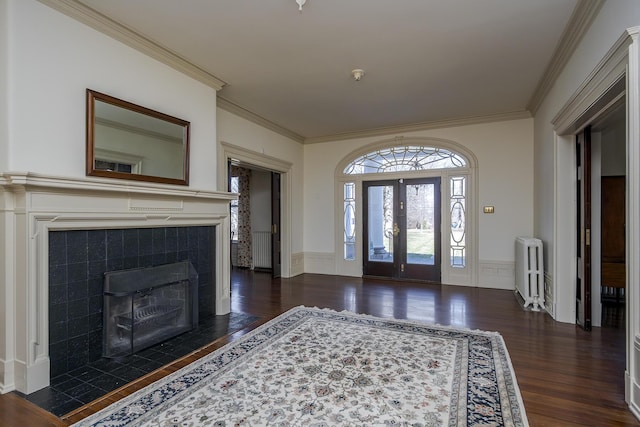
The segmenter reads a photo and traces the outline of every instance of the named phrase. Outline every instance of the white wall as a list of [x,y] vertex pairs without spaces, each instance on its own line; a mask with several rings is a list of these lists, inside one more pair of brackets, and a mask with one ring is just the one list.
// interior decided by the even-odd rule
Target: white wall
[[215,90],[34,0],[2,0],[9,4],[8,19],[11,33],[8,59],[11,90],[8,95],[11,114],[9,125],[10,133],[8,161],[0,162],[3,170],[26,171],[60,176],[85,177],[85,89],[90,88],[191,122],[190,158],[190,187],[206,190],[216,190],[216,95]]
[[[7,366],[6,355],[13,352],[13,348],[7,348],[7,338],[13,332],[13,320],[9,318],[5,304],[13,304],[13,293],[11,287],[7,285],[9,274],[8,270],[11,262],[11,255],[7,244],[9,240],[6,234],[7,225],[5,221],[4,215],[0,215],[0,388],[4,382],[13,382],[13,378],[7,378],[6,372],[11,368]],[[0,111],[0,172],[8,167],[9,145],[9,128],[8,124],[9,118],[9,50],[9,4],[7,0],[0,0],[0,95]],[[4,195],[0,191],[0,212],[6,208]]]
[[[217,128],[219,141],[234,145],[253,152],[259,155],[263,155],[278,159],[292,164],[290,172],[291,196],[290,207],[282,207],[290,210],[291,226],[291,250],[292,256],[302,251],[303,221],[303,172],[303,148],[301,144],[288,138],[253,123],[227,111],[219,108],[217,114]],[[223,187],[225,183],[220,183]]]
[[[85,178],[86,89],[90,88],[191,122],[191,162],[190,179],[191,187],[203,190],[216,190],[216,91],[201,83],[34,0],[0,0],[0,172],[26,172],[63,177]],[[0,392],[10,391],[14,383],[27,381],[26,377],[14,378],[17,366],[31,363],[24,354],[16,354],[16,346],[29,338],[25,334],[16,332],[15,309],[18,299],[27,292],[26,283],[14,281],[17,271],[25,266],[16,262],[16,248],[26,248],[27,241],[16,243],[13,235],[17,226],[12,220],[15,216],[7,214],[0,219],[0,325]],[[0,190],[0,211],[11,212],[13,199]]]
[[[627,95],[629,121],[627,149],[634,156],[628,158],[627,204],[627,253],[631,261],[627,265],[628,286],[627,290],[626,355],[626,370],[617,374],[625,377],[625,399],[636,417],[640,417],[640,375],[638,371],[640,357],[638,337],[638,269],[632,258],[637,258],[639,243],[637,238],[638,214],[637,188],[638,184],[638,89],[638,45],[637,36],[630,37],[626,30],[640,25],[640,6],[637,0],[618,0],[604,2],[602,8],[549,93],[545,98],[535,116],[535,157],[536,199],[535,230],[545,242],[550,274],[547,284],[554,296],[550,309],[556,320],[571,323],[576,322],[575,303],[575,243],[577,239],[575,228],[575,154],[573,137],[569,135],[555,135],[552,125],[553,119],[573,96],[594,70],[601,69],[601,61],[618,40],[624,35],[626,43],[631,43],[628,52],[627,80],[629,84]],[[601,93],[581,91],[578,100],[590,100]],[[608,60],[603,69],[608,71],[615,61]],[[581,111],[575,110],[570,112],[572,118]],[[563,112],[565,117],[570,113]]]
[[[617,0],[605,2],[592,25],[536,113],[534,122],[535,188],[535,208],[534,231],[544,241],[546,270],[564,275],[565,266],[573,269],[572,248],[576,242],[555,238],[555,231],[567,229],[566,219],[575,212],[564,212],[555,217],[555,193],[571,195],[573,190],[574,168],[573,151],[569,142],[556,139],[551,122],[563,106],[613,45],[622,35],[626,28],[640,25],[640,8],[637,0]],[[575,284],[550,276],[554,288],[556,307],[555,319],[573,323],[575,318],[570,288]],[[555,265],[555,251],[559,254],[557,259],[562,261]]]
[[9,92],[10,88],[9,83],[9,55],[8,51],[9,43],[9,21],[8,17],[9,13],[7,0],[0,0],[0,93],[5,95],[0,96],[0,171],[4,170],[8,167],[9,145],[9,128],[8,124],[9,104]]
[[[8,51],[9,43],[9,5],[7,0],[0,0],[0,95],[0,110],[0,172],[8,167],[9,145],[9,128],[8,124],[9,116],[9,69],[9,55]],[[6,378],[4,356],[14,350],[6,348],[7,339],[13,328],[13,324],[8,315],[5,306],[7,302],[13,305],[13,292],[6,282],[9,275],[8,269],[11,262],[11,254],[6,254],[9,248],[5,248],[9,240],[6,234],[7,225],[3,215],[0,215],[0,384],[6,381],[13,382],[13,378]],[[4,195],[0,191],[0,211],[5,210]]]
[[[533,119],[524,119],[497,123],[473,125],[408,133],[404,137],[427,137],[445,139],[461,144],[473,152],[478,159],[478,207],[489,205],[495,206],[495,215],[479,214],[479,260],[514,262],[514,246],[516,236],[533,234]],[[334,248],[334,231],[334,173],[339,162],[351,152],[361,147],[390,138],[384,136],[305,145],[304,180],[305,184],[304,229],[304,252],[333,254]]]
[[267,231],[271,231],[271,173],[258,170],[252,170],[250,188],[251,224],[251,228],[253,232]]

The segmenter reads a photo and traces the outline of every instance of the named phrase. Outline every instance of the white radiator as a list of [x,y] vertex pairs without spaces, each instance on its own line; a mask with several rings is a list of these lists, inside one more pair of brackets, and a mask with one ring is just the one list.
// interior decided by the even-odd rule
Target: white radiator
[[272,268],[271,263],[271,253],[272,249],[271,244],[271,231],[259,231],[252,233],[252,244],[253,266],[255,268]]
[[532,306],[532,310],[539,311],[540,307],[544,307],[544,279],[543,256],[543,247],[540,239],[524,237],[518,237],[516,240],[516,290],[522,297],[524,301],[524,307]]

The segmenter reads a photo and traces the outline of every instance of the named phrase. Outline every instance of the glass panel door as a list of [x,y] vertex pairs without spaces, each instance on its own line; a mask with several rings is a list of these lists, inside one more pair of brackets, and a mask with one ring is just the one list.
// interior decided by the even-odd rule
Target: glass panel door
[[365,247],[363,253],[365,257],[365,274],[370,275],[392,277],[395,263],[394,249],[397,245],[397,239],[399,231],[395,216],[396,194],[397,183],[393,180],[383,182],[373,182],[363,183],[363,193],[366,209],[365,228],[366,232]]
[[407,258],[407,264],[417,264],[434,265],[435,255],[435,221],[434,184],[417,184],[406,186],[406,206]]
[[440,178],[407,179],[400,183],[401,201],[400,206],[403,211],[404,219],[401,229],[401,235],[404,246],[403,256],[398,277],[411,279],[440,282],[440,265],[441,261],[440,252],[441,241],[440,234]]
[[432,281],[440,281],[440,178],[423,178],[407,180],[363,182],[363,195],[366,209],[364,221],[366,235],[364,251],[365,256],[363,270],[365,275]]

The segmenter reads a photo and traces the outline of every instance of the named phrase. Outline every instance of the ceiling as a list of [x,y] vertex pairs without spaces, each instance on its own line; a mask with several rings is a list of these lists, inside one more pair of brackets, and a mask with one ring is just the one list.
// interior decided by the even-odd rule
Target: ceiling
[[[454,121],[527,116],[531,110],[559,47],[581,4],[578,0],[308,0],[300,13],[294,0],[65,0],[85,5],[185,60],[224,83],[219,93],[221,107],[242,112],[301,142],[317,142],[372,133],[382,133]],[[362,68],[366,73],[360,81],[355,81],[350,72],[356,68]]]

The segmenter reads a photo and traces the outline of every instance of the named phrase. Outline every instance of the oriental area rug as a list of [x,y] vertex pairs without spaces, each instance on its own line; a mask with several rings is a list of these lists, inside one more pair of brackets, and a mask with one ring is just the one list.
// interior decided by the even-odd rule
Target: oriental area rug
[[503,339],[498,333],[466,330],[315,308],[296,307],[199,360],[119,401],[74,425],[78,427],[95,426],[302,426],[366,426],[389,425],[416,426],[529,426],[511,363]]

